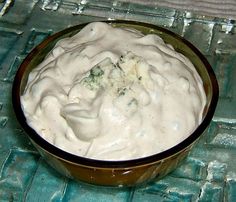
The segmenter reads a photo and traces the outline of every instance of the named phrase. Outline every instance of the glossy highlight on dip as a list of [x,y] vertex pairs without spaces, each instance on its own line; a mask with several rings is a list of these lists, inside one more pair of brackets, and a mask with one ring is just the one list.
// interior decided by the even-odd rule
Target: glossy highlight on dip
[[[90,183],[99,185],[120,186],[132,186],[144,183],[157,178],[161,178],[171,171],[176,168],[179,164],[186,156],[196,141],[202,134],[209,124],[213,116],[218,98],[218,87],[215,75],[209,64],[202,54],[191,44],[181,37],[167,30],[154,25],[130,21],[109,21],[105,23],[111,24],[114,27],[119,27],[123,29],[135,29],[144,35],[151,34],[160,36],[166,44],[171,44],[175,50],[189,59],[201,78],[206,96],[206,102],[202,116],[202,120],[198,127],[186,138],[176,145],[162,152],[145,157],[128,160],[100,160],[78,156],[61,149],[48,142],[31,127],[26,121],[26,117],[22,109],[20,98],[24,93],[28,78],[29,73],[41,63],[54,47],[57,42],[61,39],[73,36],[86,26],[85,24],[72,27],[55,34],[44,41],[32,51],[22,63],[16,75],[13,85],[13,105],[17,118],[33,143],[40,153],[46,160],[49,164],[62,174],[75,179]],[[126,57],[130,56],[127,52]]]

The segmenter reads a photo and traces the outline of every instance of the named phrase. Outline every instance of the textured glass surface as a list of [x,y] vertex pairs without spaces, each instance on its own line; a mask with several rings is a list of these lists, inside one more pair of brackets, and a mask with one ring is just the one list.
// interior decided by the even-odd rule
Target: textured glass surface
[[[235,22],[225,19],[219,19],[202,16],[193,13],[128,3],[119,1],[77,0],[6,0],[0,2],[0,201],[107,201],[167,201],[171,202],[178,201],[232,201],[236,201],[236,89],[236,31]],[[183,36],[197,46],[208,59],[216,73],[220,89],[220,97],[217,109],[209,128],[191,153],[179,168],[161,180],[153,182],[141,187],[127,188],[111,188],[99,187],[76,182],[61,176],[46,164],[31,144],[18,123],[13,112],[11,101],[11,89],[14,76],[20,63],[33,47],[51,34],[70,26],[90,21],[108,19],[126,19],[146,22],[162,26]]]

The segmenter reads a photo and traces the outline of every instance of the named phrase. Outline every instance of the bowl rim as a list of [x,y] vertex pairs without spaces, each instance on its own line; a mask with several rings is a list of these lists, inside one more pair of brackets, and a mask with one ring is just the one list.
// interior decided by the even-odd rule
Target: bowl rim
[[117,169],[140,166],[148,164],[153,164],[157,162],[161,161],[174,155],[184,150],[193,144],[201,135],[209,125],[213,117],[216,108],[219,95],[219,89],[216,77],[214,72],[211,66],[207,60],[199,50],[191,43],[179,35],[171,31],[156,25],[142,22],[127,20],[107,20],[103,21],[96,21],[99,22],[104,22],[110,24],[116,24],[135,25],[147,27],[151,29],[158,30],[172,36],[186,45],[197,55],[204,65],[209,75],[212,88],[212,95],[208,111],[199,126],[185,139],[176,145],[162,152],[145,157],[135,159],[125,160],[103,160],[93,159],[75,155],[65,151],[55,146],[44,139],[32,128],[27,124],[26,119],[23,111],[21,107],[20,96],[20,90],[22,77],[27,66],[29,62],[39,51],[47,45],[47,43],[63,35],[82,28],[91,22],[77,25],[67,28],[54,34],[50,36],[44,40],[38,45],[28,54],[19,67],[14,79],[12,89],[12,102],[14,111],[18,121],[21,125],[30,139],[44,150],[59,159],[69,162],[73,164],[77,164],[88,167],[105,168],[117,168]]

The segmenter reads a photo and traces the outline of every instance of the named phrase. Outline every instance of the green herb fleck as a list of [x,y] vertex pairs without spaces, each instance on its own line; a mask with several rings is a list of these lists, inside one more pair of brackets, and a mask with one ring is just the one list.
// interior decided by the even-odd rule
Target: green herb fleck
[[81,82],[82,84],[92,90],[97,89],[99,88],[101,84],[102,76],[104,75],[104,71],[99,67],[101,66],[96,66],[90,70],[90,72],[89,76],[84,78]]
[[124,72],[124,71],[121,67],[119,63],[116,63],[115,67],[119,69],[120,71]]
[[100,67],[101,66],[96,66],[90,70],[90,76],[96,77],[100,77],[101,76],[105,73],[104,72]]
[[120,89],[119,87],[117,91],[118,95],[118,96],[122,96],[125,95],[127,88],[125,87],[121,87]]
[[129,106],[133,105],[137,106],[138,104],[138,103],[137,99],[133,98],[131,100],[127,105]]
[[124,63],[124,57],[125,56],[121,55],[119,61],[121,64]]

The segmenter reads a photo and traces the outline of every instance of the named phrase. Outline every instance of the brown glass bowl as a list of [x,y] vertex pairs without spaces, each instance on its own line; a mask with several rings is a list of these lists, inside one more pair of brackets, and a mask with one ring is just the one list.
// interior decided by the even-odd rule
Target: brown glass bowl
[[154,25],[130,21],[107,21],[105,22],[111,24],[115,27],[119,27],[134,28],[140,31],[144,34],[157,34],[167,43],[171,44],[176,50],[184,55],[191,60],[202,79],[204,84],[204,88],[207,96],[207,102],[205,108],[202,122],[194,132],[187,138],[175,146],[165,151],[146,157],[132,160],[116,161],[112,161],[96,160],[74,155],[60,149],[51,144],[45,140],[32,128],[27,124],[26,119],[21,107],[20,98],[26,85],[29,73],[42,61],[47,54],[54,46],[57,41],[63,38],[72,36],[81,30],[86,24],[75,26],[64,30],[49,37],[34,49],[25,59],[19,68],[13,84],[12,99],[16,117],[28,135],[33,144],[50,165],[62,174],[74,179],[97,185],[122,186],[132,186],[150,181],[151,180],[161,178],[176,168],[179,164],[187,155],[196,141],[203,133],[209,124],[213,116],[218,99],[218,84],[214,73],[211,67],[203,55],[190,43],[183,38],[165,29]]

